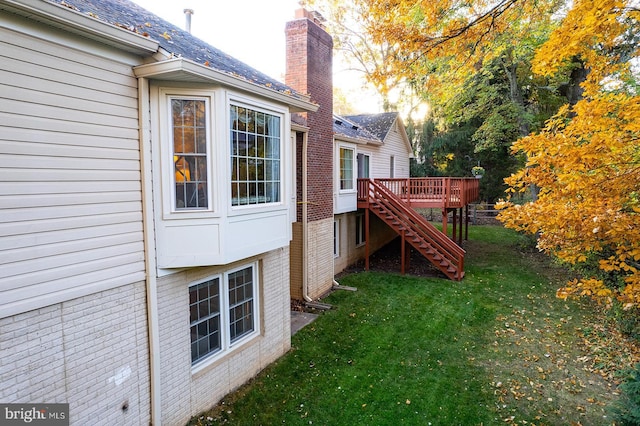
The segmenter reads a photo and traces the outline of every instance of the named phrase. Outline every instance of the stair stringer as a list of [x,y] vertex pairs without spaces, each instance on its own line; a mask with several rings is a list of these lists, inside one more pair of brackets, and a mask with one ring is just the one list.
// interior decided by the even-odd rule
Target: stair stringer
[[465,251],[411,208],[392,192],[382,185],[375,183],[370,183],[369,210],[382,220],[423,256],[450,279],[460,281],[464,276],[464,257]]

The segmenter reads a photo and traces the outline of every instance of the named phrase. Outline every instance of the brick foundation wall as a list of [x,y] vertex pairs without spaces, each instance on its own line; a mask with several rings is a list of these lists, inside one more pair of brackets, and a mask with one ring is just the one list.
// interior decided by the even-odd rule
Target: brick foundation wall
[[[112,289],[9,317],[0,320],[0,401],[7,403],[70,403],[70,425],[131,425],[150,424],[149,350],[148,345],[145,283],[141,282]],[[121,410],[125,403],[128,409]]]
[[[162,400],[162,412],[163,424],[184,424],[193,416],[215,405],[222,398],[245,383],[263,369],[290,349],[289,247],[272,251],[252,259],[221,267],[194,268],[158,279],[159,318]],[[231,351],[226,355],[193,373],[191,368],[188,287],[192,283],[249,263],[258,260],[260,291],[261,334]]]
[[308,267],[308,273],[309,277],[308,288],[309,296],[314,300],[325,294],[332,288],[334,272],[333,241],[333,216],[326,220],[311,222],[309,225],[308,236],[309,240]]
[[292,226],[292,235],[293,237],[290,246],[290,288],[291,298],[297,300],[303,300],[302,287],[302,254],[303,249],[302,244],[302,226],[301,222],[295,222]]

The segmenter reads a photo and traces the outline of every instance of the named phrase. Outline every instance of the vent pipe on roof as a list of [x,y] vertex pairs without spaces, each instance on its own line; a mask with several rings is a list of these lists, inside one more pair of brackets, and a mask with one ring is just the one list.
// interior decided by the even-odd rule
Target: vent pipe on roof
[[186,18],[186,22],[185,29],[187,32],[191,33],[191,17],[194,13],[194,10],[192,9],[184,9],[184,13]]

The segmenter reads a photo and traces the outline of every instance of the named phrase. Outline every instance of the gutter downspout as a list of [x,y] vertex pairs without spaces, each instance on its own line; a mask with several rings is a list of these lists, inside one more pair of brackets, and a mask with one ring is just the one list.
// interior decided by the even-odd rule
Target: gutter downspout
[[308,287],[308,198],[307,190],[308,150],[308,132],[304,132],[302,142],[302,296],[306,302],[311,302],[314,300],[309,296]]
[[147,78],[138,78],[138,87],[140,134],[141,145],[140,149],[142,176],[141,182],[142,186],[143,231],[144,239],[146,283],[147,317],[149,348],[150,389],[150,407],[151,425],[162,425],[161,408],[160,357],[158,307],[154,228],[151,168],[150,110],[149,84]]

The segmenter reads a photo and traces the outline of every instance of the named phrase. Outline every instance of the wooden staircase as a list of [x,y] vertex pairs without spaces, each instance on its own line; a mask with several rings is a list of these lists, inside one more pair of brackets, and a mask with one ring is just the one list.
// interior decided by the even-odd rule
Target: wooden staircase
[[464,250],[431,224],[423,217],[416,212],[391,190],[379,182],[369,180],[367,202],[369,210],[390,226],[402,239],[402,244],[408,243],[449,278],[458,281],[464,277]]

